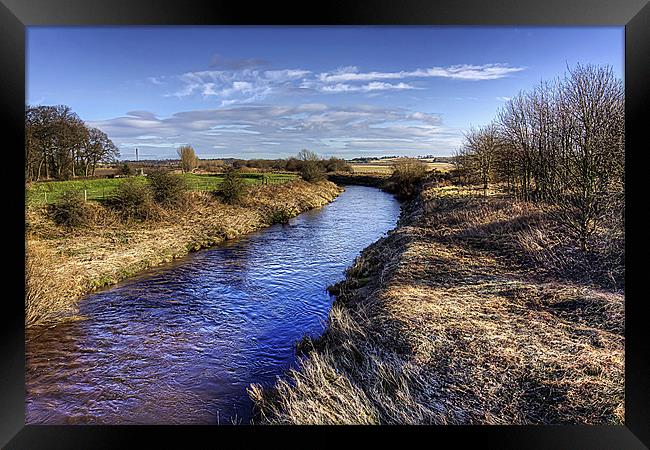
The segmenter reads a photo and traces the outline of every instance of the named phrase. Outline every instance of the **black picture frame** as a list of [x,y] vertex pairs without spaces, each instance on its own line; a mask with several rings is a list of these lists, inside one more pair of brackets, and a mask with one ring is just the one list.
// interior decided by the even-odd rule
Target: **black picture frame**
[[[4,222],[13,225],[5,236],[13,246],[6,258],[4,299],[2,303],[0,395],[0,443],[6,449],[65,448],[114,448],[132,446],[137,440],[147,447],[156,445],[164,448],[189,447],[188,441],[199,441],[216,446],[225,445],[224,436],[245,440],[265,434],[271,438],[295,441],[295,431],[327,433],[335,445],[351,431],[371,433],[388,444],[410,442],[386,434],[392,431],[417,433],[413,440],[437,446],[444,440],[459,445],[467,443],[503,449],[508,448],[646,448],[650,447],[649,342],[645,324],[642,268],[632,263],[636,256],[642,256],[645,248],[636,244],[643,208],[633,202],[634,194],[643,191],[644,172],[648,169],[641,159],[648,145],[644,138],[643,112],[648,112],[650,76],[650,6],[647,0],[547,0],[543,2],[530,0],[456,0],[433,1],[419,0],[331,1],[327,3],[270,2],[262,3],[186,0],[159,0],[155,2],[139,0],[0,0],[0,50],[2,65],[0,72],[1,115],[4,126],[4,162],[9,165],[4,172]],[[579,26],[612,25],[625,27],[626,153],[626,243],[626,277],[626,417],[624,426],[457,426],[435,427],[238,427],[186,426],[55,426],[25,425],[25,387],[24,306],[18,299],[24,292],[24,206],[24,176],[18,168],[23,163],[24,132],[25,80],[25,31],[28,26],[125,25],[464,25]],[[304,446],[325,446],[327,441],[303,441]]]

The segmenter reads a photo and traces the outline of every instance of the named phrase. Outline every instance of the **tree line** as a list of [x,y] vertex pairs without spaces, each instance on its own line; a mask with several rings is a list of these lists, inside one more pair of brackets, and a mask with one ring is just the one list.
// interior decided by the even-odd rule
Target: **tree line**
[[94,176],[98,163],[113,162],[119,155],[119,150],[103,131],[87,126],[68,106],[62,105],[55,106],[27,106],[25,113],[25,148],[26,154],[25,175],[27,181],[37,181],[44,178],[65,180],[79,176]]
[[[251,159],[249,160],[235,159],[231,163],[234,168],[254,168],[264,170],[271,170],[295,172],[300,172],[305,165],[305,161],[317,161],[317,165],[325,172],[351,171],[351,167],[344,159],[338,158],[333,156],[329,158],[322,158],[316,154],[308,150],[303,150],[296,156],[283,159]],[[312,165],[310,162],[306,165]]]
[[510,100],[499,111],[495,120],[484,126],[471,129],[466,135],[465,143],[455,156],[454,161],[461,180],[480,184],[486,194],[490,183],[500,183],[519,199],[556,205],[563,222],[579,242],[582,249],[586,251],[588,239],[605,216],[622,212],[625,192],[624,165],[625,142],[624,117],[624,90],[622,81],[615,76],[610,66],[577,65],[562,77],[549,82],[543,81],[532,90],[522,92]]

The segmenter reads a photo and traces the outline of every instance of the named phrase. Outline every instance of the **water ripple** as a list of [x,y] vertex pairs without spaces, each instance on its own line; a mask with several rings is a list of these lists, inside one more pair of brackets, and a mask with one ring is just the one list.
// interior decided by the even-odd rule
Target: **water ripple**
[[296,362],[292,344],[305,334],[321,334],[332,301],[325,288],[343,278],[344,272],[361,250],[395,226],[399,213],[399,204],[389,195],[373,188],[350,186],[331,204],[292,219],[288,225],[277,225],[191,256],[169,266],[155,270],[83,299],[80,313],[89,319],[44,330],[30,331],[27,337],[27,395],[26,410],[28,423],[88,423],[191,424],[230,423],[236,418],[245,422],[251,417],[251,403],[245,391],[250,382],[271,386],[278,375]]

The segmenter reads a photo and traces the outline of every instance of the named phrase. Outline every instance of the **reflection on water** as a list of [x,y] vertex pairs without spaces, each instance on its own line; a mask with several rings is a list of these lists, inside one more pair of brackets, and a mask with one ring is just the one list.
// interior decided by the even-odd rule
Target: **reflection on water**
[[395,226],[399,213],[399,205],[390,195],[373,188],[350,185],[333,203],[295,218],[287,225],[277,225],[214,248],[196,253],[174,264],[148,272],[108,290],[91,295],[81,302],[81,314],[88,319],[30,332],[27,337],[27,423],[77,423],[200,424],[249,422],[252,404],[245,390],[252,382],[268,386],[296,360],[292,344],[304,334],[317,335],[322,332],[332,301],[325,288],[342,279],[344,272],[361,250]]

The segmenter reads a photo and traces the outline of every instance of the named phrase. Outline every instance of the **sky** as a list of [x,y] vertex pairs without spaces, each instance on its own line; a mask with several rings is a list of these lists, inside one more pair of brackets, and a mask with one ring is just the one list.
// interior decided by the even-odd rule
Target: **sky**
[[542,81],[562,76],[567,68],[580,64],[610,65],[618,77],[624,78],[624,27],[472,27],[378,26],[280,27],[204,26],[200,27],[154,26],[150,27],[29,27],[27,31],[27,105],[68,105],[89,125],[103,130],[120,149],[121,159],[135,159],[136,146],[141,159],[174,159],[177,146],[191,144],[200,158],[287,158],[305,147],[327,157],[333,156],[346,158],[394,155],[420,155],[451,156],[462,144],[464,131],[490,122],[508,99]]

